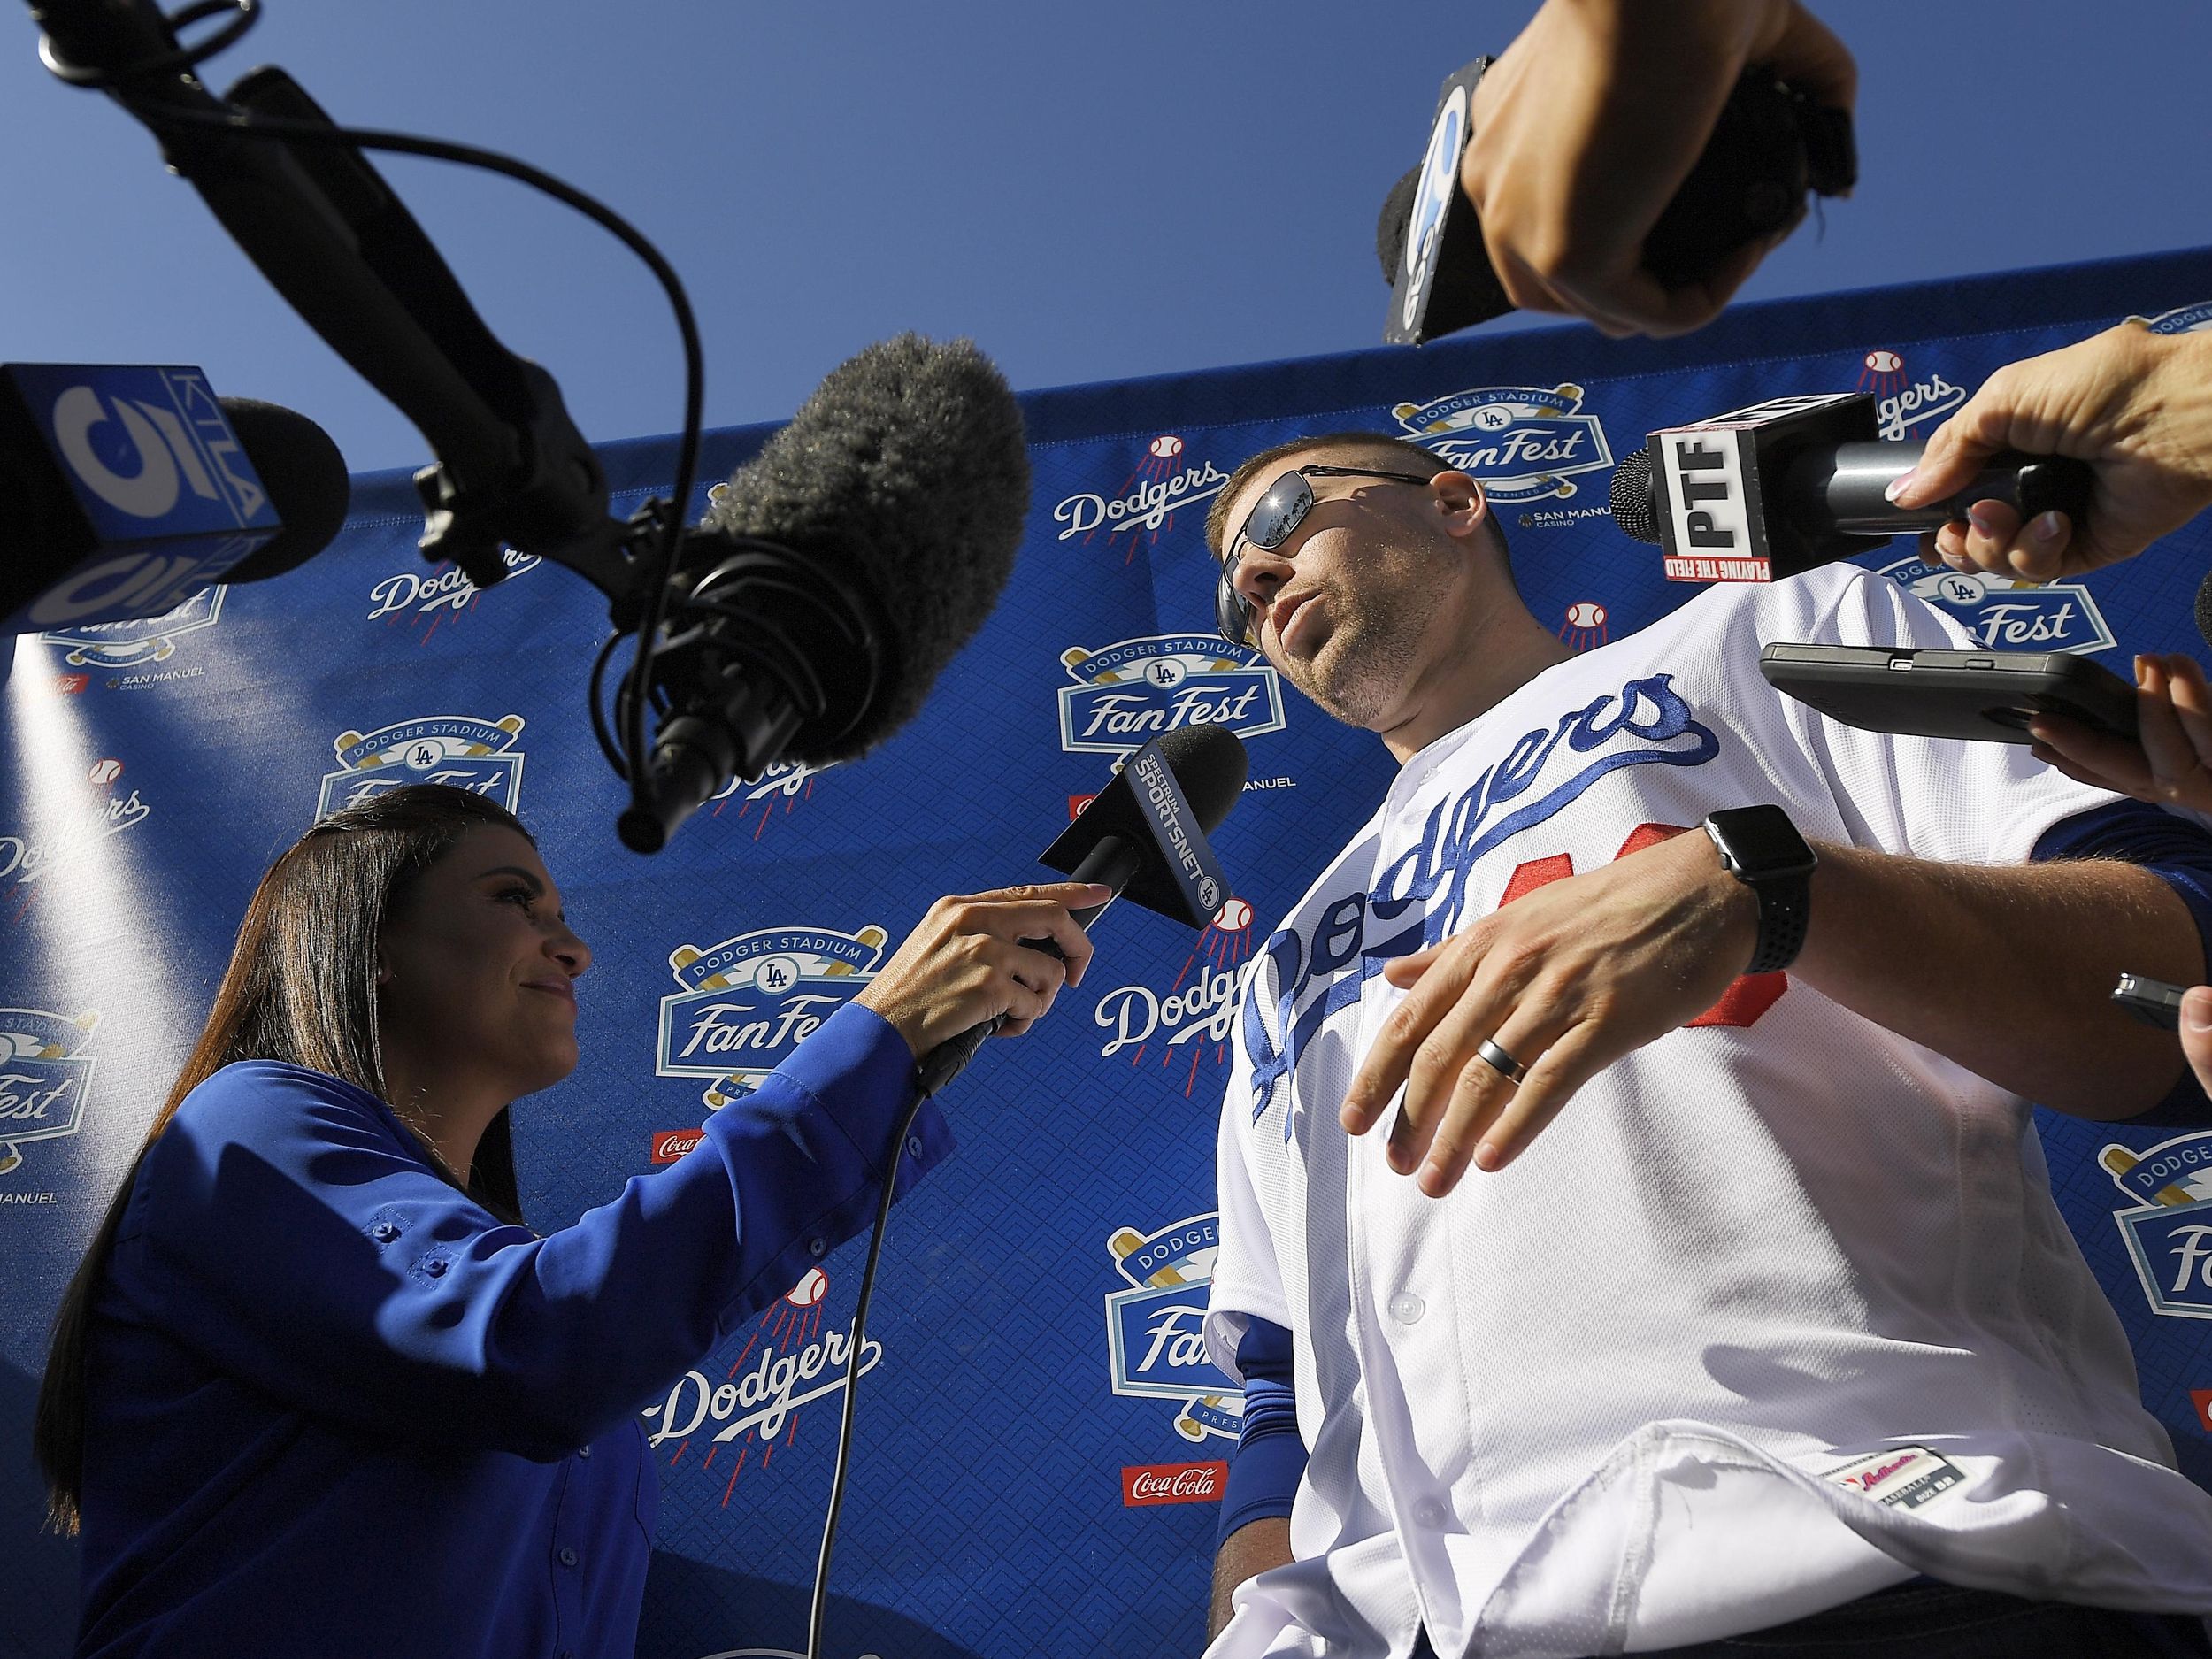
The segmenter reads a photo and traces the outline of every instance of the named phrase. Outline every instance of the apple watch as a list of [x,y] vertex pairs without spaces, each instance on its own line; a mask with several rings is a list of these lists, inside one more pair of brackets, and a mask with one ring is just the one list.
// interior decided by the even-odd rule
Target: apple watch
[[1816,856],[1783,809],[1771,803],[1716,811],[1703,818],[1703,827],[1717,849],[1724,869],[1755,893],[1759,908],[1757,939],[1747,973],[1773,972],[1787,967],[1797,956],[1806,936],[1809,906],[1809,878],[1817,863]]

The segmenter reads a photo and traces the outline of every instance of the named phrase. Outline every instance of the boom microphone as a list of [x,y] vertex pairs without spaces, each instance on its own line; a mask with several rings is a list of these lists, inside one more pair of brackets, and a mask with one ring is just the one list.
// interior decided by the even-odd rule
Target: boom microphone
[[2093,479],[2086,465],[2069,457],[2002,451],[1963,489],[1947,500],[1905,511],[1886,499],[1886,487],[1919,463],[1925,443],[1880,440],[1872,395],[1839,394],[1778,398],[1702,422],[1651,433],[1647,446],[1624,458],[1611,481],[1611,511],[1617,525],[1631,537],[1663,547],[1665,575],[1675,581],[1773,580],[1856,555],[1895,535],[1930,530],[1964,518],[1969,505],[1985,499],[2005,502],[2027,520],[2052,509],[2067,514],[2078,526],[2085,521]]
[[685,818],[737,776],[756,777],[780,758],[817,765],[856,757],[917,713],[942,667],[984,621],[1009,575],[1026,518],[1030,476],[1020,410],[1002,375],[969,341],[939,345],[911,333],[870,347],[833,371],[766,448],[722,487],[673,578],[665,637],[653,657],[651,697],[671,711],[658,729],[640,798],[618,824],[626,846],[655,852]]
[[0,483],[13,527],[0,578],[0,633],[19,634],[159,616],[211,585],[264,580],[293,568],[328,544],[343,523],[350,495],[344,460],[327,434],[308,418],[272,403],[215,396],[200,370],[188,366],[0,365]]
[[[1115,898],[1124,897],[1156,912],[1201,929],[1232,894],[1206,841],[1240,797],[1249,765],[1242,741],[1223,725],[1179,727],[1145,745],[1039,859],[1072,881],[1104,885],[1113,895],[1104,903],[1070,911],[1085,931]],[[944,1041],[922,1058],[918,1076],[921,1094],[934,1094],[959,1073],[1004,1020],[1002,1014]],[[1029,948],[1060,957],[1056,942],[1048,939],[1019,941]]]

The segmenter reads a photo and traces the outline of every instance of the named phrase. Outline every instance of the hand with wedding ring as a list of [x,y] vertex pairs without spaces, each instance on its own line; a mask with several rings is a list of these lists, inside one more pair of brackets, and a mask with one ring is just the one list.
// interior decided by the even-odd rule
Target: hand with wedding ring
[[1717,1002],[1749,963],[1758,933],[1756,896],[1724,870],[1708,835],[1684,833],[1594,869],[1536,888],[1440,943],[1389,964],[1384,977],[1409,993],[1386,1019],[1348,1091],[1340,1117],[1349,1133],[1363,1134],[1381,1119],[1402,1085],[1404,1097],[1389,1132],[1388,1163],[1433,1198],[1449,1193],[1471,1164],[1488,1172],[1503,1169],[1601,1068],[1695,1018]]

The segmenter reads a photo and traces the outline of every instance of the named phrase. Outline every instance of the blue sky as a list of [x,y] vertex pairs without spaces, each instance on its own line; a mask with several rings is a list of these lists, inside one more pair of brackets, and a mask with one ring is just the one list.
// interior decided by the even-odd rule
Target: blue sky
[[[712,425],[782,419],[842,357],[899,329],[974,336],[1022,389],[1337,351],[1378,342],[1386,294],[1372,253],[1374,215],[1388,184],[1418,157],[1437,83],[1462,61],[1512,38],[1530,1],[1032,5],[964,1],[768,7],[756,0],[268,0],[265,23],[206,72],[219,88],[255,63],[280,63],[338,119],[464,140],[515,153],[606,199],[657,242],[688,284],[705,339]],[[2024,0],[1833,0],[1817,7],[1859,57],[1862,188],[1771,257],[1744,296],[1770,298],[2212,242],[2212,119],[2204,112],[2212,11],[2202,0],[2108,0],[2094,8]],[[27,12],[0,31],[2,359],[199,363],[221,392],[291,404],[330,429],[357,471],[426,459],[421,438],[293,317],[119,109],[45,75]],[[379,157],[503,342],[553,370],[585,434],[603,441],[672,429],[681,407],[674,329],[645,269],[595,227],[510,181],[405,157]]]

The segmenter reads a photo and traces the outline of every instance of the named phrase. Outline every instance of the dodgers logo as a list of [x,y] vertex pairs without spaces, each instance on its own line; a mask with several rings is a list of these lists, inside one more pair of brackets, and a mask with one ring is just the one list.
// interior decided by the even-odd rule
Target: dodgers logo
[[13,880],[11,895],[19,901],[14,918],[19,920],[41,889],[33,884],[87,857],[96,856],[107,839],[138,826],[151,816],[151,807],[135,788],[119,795],[115,788],[124,769],[121,762],[110,757],[95,764],[88,780],[97,787],[58,815],[42,814],[42,823],[0,837],[0,880]]
[[158,616],[123,621],[88,623],[43,633],[38,637],[65,649],[66,663],[77,666],[119,667],[166,660],[174,653],[179,638],[214,626],[219,618],[227,589],[218,585],[196,593],[172,610]]
[[1959,572],[1913,556],[1883,568],[1879,573],[1949,615],[1963,627],[1978,647],[1986,649],[2059,651],[2088,654],[2112,648],[2116,640],[2085,586],[2078,581],[2056,581],[2038,586],[2017,586],[2009,580],[1979,572]]
[[1163,434],[1151,440],[1145,456],[1112,495],[1082,491],[1062,499],[1054,509],[1053,518],[1061,527],[1056,539],[1063,542],[1079,536],[1087,540],[1103,528],[1110,544],[1115,536],[1126,533],[1145,532],[1154,542],[1171,526],[1177,513],[1212,499],[1221,490],[1228,478],[1210,461],[1189,462],[1184,440],[1175,434]]
[[[1554,726],[1530,729],[1457,796],[1438,802],[1425,821],[1419,840],[1379,872],[1371,891],[1349,891],[1298,926],[1278,929],[1261,948],[1262,979],[1244,1001],[1240,1035],[1251,1065],[1253,1120],[1263,1116],[1280,1082],[1333,1012],[1358,1004],[1362,987],[1388,964],[1457,932],[1470,901],[1470,882],[1484,856],[1512,837],[1557,815],[1609,772],[1640,764],[1698,767],[1719,754],[1719,741],[1662,673],[1626,682],[1621,690],[1562,716]],[[1293,1132],[1292,1114],[1285,1112],[1285,1138]]]
[[[428,622],[421,627],[418,643],[426,643],[441,623],[472,610],[481,590],[457,565],[442,562],[419,571],[403,571],[384,578],[371,588],[369,620],[383,619],[388,626],[404,618],[412,626]],[[541,562],[538,556],[505,549],[503,556],[509,580],[534,568]]]
[[1244,739],[1284,729],[1285,720],[1279,676],[1257,651],[1230,646],[1213,634],[1182,634],[1129,639],[1095,650],[1073,646],[1062,652],[1060,660],[1074,684],[1058,689],[1062,743],[1064,750],[1126,754],[1169,731],[1201,725],[1223,725]]
[[1615,464],[1597,415],[1580,411],[1585,390],[1579,386],[1565,382],[1555,388],[1491,388],[1463,391],[1423,404],[1400,403],[1392,411],[1408,436],[1479,481],[1492,500],[1501,503],[1576,495],[1575,475],[1609,468]]
[[92,1010],[72,1018],[37,1009],[0,1008],[0,1177],[12,1172],[25,1163],[23,1146],[78,1133],[96,1061],[81,1052],[101,1018]]
[[733,778],[712,798],[712,817],[719,818],[732,801],[740,803],[734,817],[739,823],[752,819],[752,838],[758,841],[773,818],[791,814],[801,802],[811,797],[814,778],[838,764],[832,762],[818,765],[780,760],[768,766],[757,780]]
[[509,714],[494,722],[459,715],[426,717],[396,723],[366,733],[349,730],[333,741],[340,769],[323,777],[316,817],[319,818],[393,788],[412,784],[436,783],[461,788],[491,798],[511,812],[518,812],[524,752],[513,747],[526,723],[521,716]]
[[2170,1317],[2212,1320],[2212,1132],[2197,1131],[2162,1142],[2139,1155],[2118,1144],[2107,1144],[2098,1161],[2137,1207],[2116,1212],[2115,1217],[2153,1311]]
[[668,963],[680,989],[660,1002],[657,1074],[713,1079],[701,1098],[713,1110],[749,1094],[811,1033],[871,982],[884,956],[888,932],[872,924],[850,934],[808,926],[768,928],[739,935],[704,949],[684,944],[671,953]]
[[1219,1248],[1217,1211],[1187,1217],[1149,1234],[1122,1226],[1110,1235],[1107,1250],[1129,1288],[1110,1292],[1104,1299],[1113,1394],[1177,1402],[1174,1428],[1184,1439],[1199,1443],[1210,1434],[1236,1440],[1242,1421],[1242,1390],[1207,1358],[1202,1333],[1212,1265]]
[[2155,334],[2168,335],[2212,329],[2212,302],[2203,302],[2170,310],[2154,317],[2131,315],[2125,320],[2144,326]]
[[1964,388],[1947,380],[1939,372],[1924,379],[1910,375],[1901,355],[1893,349],[1875,349],[1864,354],[1857,390],[1875,393],[1878,436],[1885,441],[1901,441],[1959,407],[1966,399]]
[[1102,1059],[1127,1053],[1130,1066],[1141,1065],[1157,1047],[1157,1066],[1183,1071],[1185,1097],[1192,1095],[1202,1059],[1210,1057],[1217,1066],[1225,1064],[1236,1011],[1247,984],[1259,963],[1251,954],[1252,908],[1247,901],[1232,897],[1212,916],[1173,981],[1164,992],[1141,983],[1125,984],[1104,992],[1093,1009],[1093,1023],[1109,1034],[1099,1052]]

